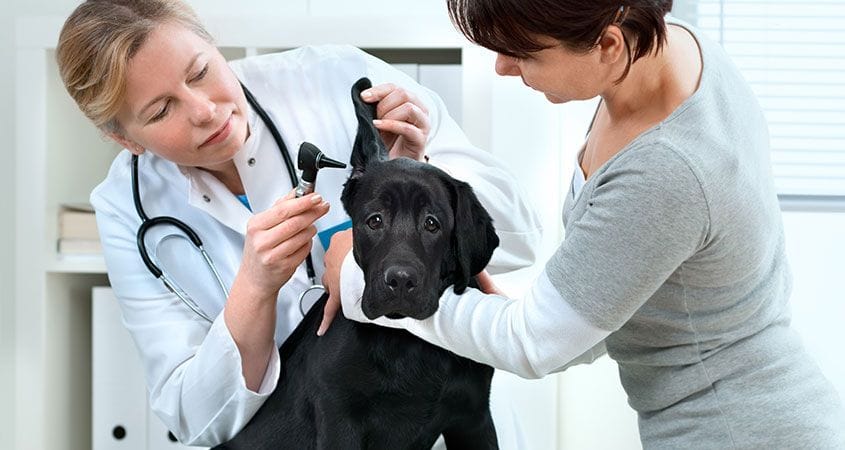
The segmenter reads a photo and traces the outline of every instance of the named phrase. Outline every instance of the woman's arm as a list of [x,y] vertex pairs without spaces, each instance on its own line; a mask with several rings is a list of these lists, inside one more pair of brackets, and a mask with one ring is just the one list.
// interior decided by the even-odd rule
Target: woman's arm
[[[680,265],[704,243],[709,224],[708,209],[698,179],[686,163],[669,148],[653,148],[640,151],[629,150],[604,174],[602,184],[594,188],[586,213],[567,227],[566,238],[527,294],[521,299],[510,299],[469,289],[460,297],[449,289],[442,295],[437,313],[425,320],[379,318],[374,322],[381,325],[402,328],[434,344],[471,359],[527,377],[540,377],[564,367],[623,325],[653,294]],[[361,313],[360,301],[363,290],[363,275],[351,255],[347,255],[341,270],[341,296],[345,315],[354,320],[369,322]]]
[[291,191],[287,196],[279,200],[267,210],[256,213],[250,218],[247,227],[242,261],[226,302],[224,313],[226,325],[241,354],[242,372],[249,390],[258,391],[272,355],[277,352],[275,341],[277,298],[280,290],[309,253],[316,230],[312,223],[328,211],[328,206],[319,195],[312,194],[296,199]]

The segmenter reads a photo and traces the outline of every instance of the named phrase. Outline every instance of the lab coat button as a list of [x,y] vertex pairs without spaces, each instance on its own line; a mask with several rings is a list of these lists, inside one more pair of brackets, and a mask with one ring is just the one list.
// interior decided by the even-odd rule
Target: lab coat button
[[209,196],[207,195],[203,195],[203,199],[206,203],[210,203],[211,200]]
[[248,164],[250,167],[254,166],[256,162],[255,158],[249,158],[248,160]]

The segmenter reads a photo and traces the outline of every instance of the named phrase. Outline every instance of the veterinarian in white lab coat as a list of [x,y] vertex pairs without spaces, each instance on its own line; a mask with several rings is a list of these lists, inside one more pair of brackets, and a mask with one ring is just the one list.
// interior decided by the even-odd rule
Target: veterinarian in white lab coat
[[[179,1],[156,0],[83,2],[69,17],[60,37],[56,55],[66,88],[82,110],[108,137],[123,145],[104,181],[91,192],[111,284],[145,368],[152,409],[183,444],[214,446],[231,438],[245,425],[277,385],[280,364],[277,349],[302,318],[298,297],[310,285],[303,262],[310,249],[320,280],[324,250],[333,231],[349,224],[338,197],[349,170],[320,170],[315,193],[295,200],[290,194],[293,186],[270,130],[247,102],[239,81],[250,90],[277,127],[294,161],[301,142],[310,141],[331,158],[348,163],[357,128],[350,96],[351,85],[363,75],[373,80],[370,101],[380,100],[378,114],[391,155],[427,160],[471,184],[493,217],[502,243],[491,261],[492,271],[506,271],[531,264],[540,235],[539,220],[517,191],[513,179],[493,157],[471,146],[436,95],[385,63],[354,48],[341,46],[311,47],[227,64],[189,8]],[[205,320],[150,273],[140,257],[135,235],[142,221],[132,199],[131,156],[138,155],[138,188],[140,203],[149,217],[172,216],[188,224],[201,238],[228,292],[227,296],[201,255],[179,230],[169,225],[154,226],[144,239],[148,253],[211,321]]]

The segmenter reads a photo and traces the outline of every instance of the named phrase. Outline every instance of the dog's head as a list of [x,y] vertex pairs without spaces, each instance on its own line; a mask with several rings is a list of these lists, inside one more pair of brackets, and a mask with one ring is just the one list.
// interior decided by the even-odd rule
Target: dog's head
[[387,150],[372,122],[375,115],[375,105],[364,103],[360,98],[360,92],[370,87],[370,81],[364,77],[353,86],[352,98],[358,120],[358,131],[350,160],[353,171],[342,192],[342,202],[353,223],[353,253],[357,263],[363,269],[366,285],[362,301],[363,312],[370,320],[384,315],[390,318],[409,317],[420,319],[428,318],[437,310],[439,297],[448,286],[453,285],[456,293],[463,293],[472,277],[486,266],[499,242],[492,224],[492,220],[467,183],[455,179],[436,167],[405,158],[387,160]]

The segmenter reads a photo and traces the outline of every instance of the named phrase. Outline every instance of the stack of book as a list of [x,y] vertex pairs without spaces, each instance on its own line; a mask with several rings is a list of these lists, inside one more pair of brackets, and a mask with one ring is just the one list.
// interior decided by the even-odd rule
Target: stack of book
[[58,252],[62,255],[97,255],[102,254],[102,248],[99,237],[93,208],[88,204],[62,204],[59,209],[58,244]]

